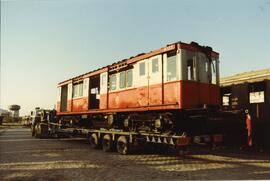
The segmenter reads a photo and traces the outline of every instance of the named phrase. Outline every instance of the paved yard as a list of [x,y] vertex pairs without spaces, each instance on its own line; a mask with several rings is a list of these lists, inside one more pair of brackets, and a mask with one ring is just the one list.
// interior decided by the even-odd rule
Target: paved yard
[[270,179],[270,154],[266,153],[253,153],[225,150],[221,151],[201,150],[193,150],[189,155],[182,157],[172,153],[163,154],[145,153],[136,152],[131,155],[122,156],[115,152],[105,153],[100,150],[91,149],[87,142],[82,139],[67,138],[59,139],[38,139],[32,138],[28,128],[0,129],[0,180],[169,180],[194,179]]

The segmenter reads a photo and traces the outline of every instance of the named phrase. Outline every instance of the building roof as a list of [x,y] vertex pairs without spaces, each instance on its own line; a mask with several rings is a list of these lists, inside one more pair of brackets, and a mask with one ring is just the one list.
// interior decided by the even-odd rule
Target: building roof
[[11,113],[7,110],[5,110],[0,108],[0,116],[3,114]]
[[251,83],[258,82],[266,80],[270,80],[270,68],[266,68],[268,69],[265,69],[254,71],[247,72],[241,73],[235,75],[222,78],[221,78],[220,82],[222,87],[227,86],[234,84]]

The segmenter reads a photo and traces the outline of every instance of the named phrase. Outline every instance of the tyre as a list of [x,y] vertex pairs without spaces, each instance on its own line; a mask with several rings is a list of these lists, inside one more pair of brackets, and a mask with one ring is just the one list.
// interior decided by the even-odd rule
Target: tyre
[[120,136],[117,141],[117,149],[118,153],[123,154],[121,155],[125,155],[128,154],[129,148],[128,141],[126,137],[124,136]]
[[105,134],[107,135],[104,135],[102,143],[102,148],[104,152],[108,152],[112,150],[112,143],[111,136],[109,134]]
[[48,129],[48,125],[44,124],[40,125],[40,127],[41,131],[40,129],[41,134],[41,138],[47,138],[49,134]]
[[35,126],[35,136],[36,138],[40,138],[40,126],[41,125],[37,124]]
[[99,146],[99,142],[98,137],[96,133],[92,133],[89,137],[88,139],[89,139],[90,146],[93,148],[97,149]]
[[33,125],[31,125],[31,129],[32,137],[35,137],[35,126]]

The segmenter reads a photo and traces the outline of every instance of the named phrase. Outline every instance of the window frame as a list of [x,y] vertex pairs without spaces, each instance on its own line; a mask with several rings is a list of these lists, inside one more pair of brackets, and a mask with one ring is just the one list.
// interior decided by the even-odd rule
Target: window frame
[[211,65],[211,84],[216,85],[217,85],[218,81],[217,83],[218,76],[217,67],[217,60],[213,59],[212,59],[210,63],[211,63],[210,67]]
[[[177,69],[178,71],[177,66],[177,53],[175,52],[171,52],[167,53],[167,58],[166,73],[166,79],[169,83],[169,81],[173,81],[177,80]],[[171,62],[174,61],[175,66],[171,66],[174,67],[174,74],[173,78],[172,75],[168,75],[169,72],[171,73],[173,72],[171,70],[169,71],[169,66],[169,62]],[[172,58],[174,59],[169,59]]]
[[[139,76],[145,76],[146,74],[146,62],[140,62],[139,65]],[[144,65],[143,68],[142,70],[142,65]],[[143,69],[143,74],[142,72]]]
[[[159,71],[159,59],[157,56],[155,59],[154,57],[151,61],[152,67],[151,65],[152,71],[152,73],[158,73]],[[155,61],[155,65],[154,63]]]
[[104,73],[101,77],[101,84],[102,86],[106,85],[107,81],[106,82],[107,75],[105,74]]
[[125,89],[126,87],[126,71],[123,71],[119,73],[119,88],[121,89]]
[[[126,88],[129,88],[133,86],[133,69],[130,69],[126,71]],[[129,81],[128,74],[130,71],[131,73],[131,83],[129,86],[128,81],[129,83],[128,79]]]
[[[114,74],[110,75],[110,86],[109,90],[112,91],[118,90],[117,89],[117,74]],[[115,78],[114,89],[112,89],[113,85],[112,87],[112,82],[113,78],[112,80],[113,76]]]
[[83,97],[83,90],[84,86],[83,85],[83,81],[72,85],[72,98],[78,98]]
[[[197,81],[195,80],[195,76],[194,65],[195,65],[194,60],[193,58],[189,58],[191,59],[187,59],[187,80],[192,81]],[[196,70],[196,67],[195,68]]]
[[[266,98],[267,94],[266,93],[266,82],[262,81],[260,82],[250,83],[248,86],[248,92],[249,104],[254,104],[265,103],[267,99]],[[253,98],[256,97],[260,97],[259,101],[258,99],[255,99]],[[251,99],[252,97],[253,99]],[[261,100],[262,99],[264,100]]]

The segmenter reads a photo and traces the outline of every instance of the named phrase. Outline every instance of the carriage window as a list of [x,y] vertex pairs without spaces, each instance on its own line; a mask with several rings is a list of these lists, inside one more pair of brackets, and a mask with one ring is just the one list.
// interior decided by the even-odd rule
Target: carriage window
[[73,96],[71,97],[75,98],[83,96],[83,83],[81,82],[82,83],[74,84],[73,87]]
[[154,73],[159,71],[158,58],[156,58],[152,60],[152,73]]
[[205,72],[208,72],[208,60],[206,58],[205,63]]
[[80,83],[79,86],[79,95],[80,97],[83,96],[83,83]]
[[264,103],[265,98],[264,93],[264,91],[259,91],[255,92],[250,92],[249,95],[249,100],[250,104],[255,103]]
[[116,83],[117,81],[116,74],[112,75],[111,74],[110,81],[110,90],[116,90]]
[[139,64],[140,73],[139,74],[140,76],[144,76],[145,74],[145,62],[143,62]]
[[212,75],[211,79],[211,83],[213,84],[217,84],[217,79],[216,81],[217,76],[217,72],[216,67],[217,69],[216,65],[216,61],[214,60],[212,60],[211,63],[211,75]]
[[125,88],[126,86],[126,72],[124,71],[120,73],[120,88]]
[[265,82],[255,82],[257,83],[253,83],[248,85],[249,93],[249,102],[250,104],[255,103],[264,103],[265,101],[265,93],[266,87]]
[[193,59],[189,59],[187,63],[188,72],[187,70],[188,74],[188,80],[194,80],[194,68],[193,64],[194,66]]
[[77,92],[78,86],[77,85],[73,85],[72,97],[74,98],[77,97],[78,91]]
[[231,94],[224,94],[222,97],[222,105],[225,106],[229,106],[230,104],[230,98]]
[[102,76],[102,81],[101,79],[102,83],[101,82],[102,86],[106,85],[107,81],[106,83],[106,76],[108,75],[104,74]]
[[126,85],[127,87],[131,87],[133,83],[133,82],[132,78],[133,80],[132,70],[127,70],[129,71],[126,71],[127,80]]
[[176,62],[176,52],[171,52],[173,53],[168,53],[167,56],[167,81],[176,80],[176,73],[177,69]]

